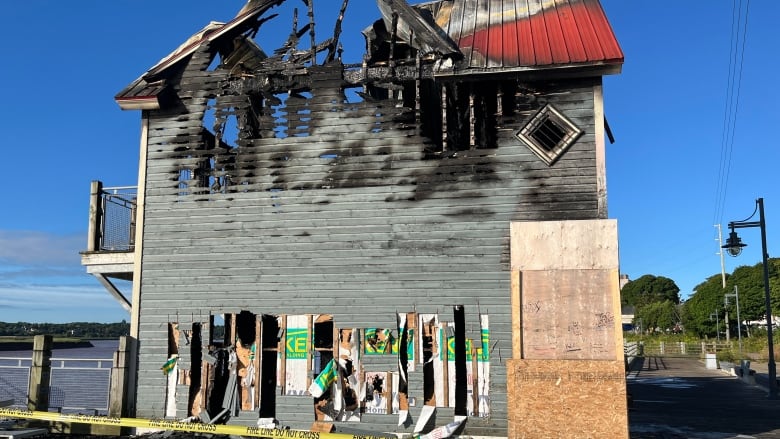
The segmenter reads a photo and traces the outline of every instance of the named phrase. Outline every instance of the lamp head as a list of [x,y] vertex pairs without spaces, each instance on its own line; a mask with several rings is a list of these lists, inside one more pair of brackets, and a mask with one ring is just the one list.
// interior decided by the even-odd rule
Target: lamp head
[[730,255],[735,257],[741,254],[742,248],[746,246],[746,244],[742,243],[741,239],[733,229],[732,229],[727,240],[726,244],[721,247],[726,249],[729,254]]

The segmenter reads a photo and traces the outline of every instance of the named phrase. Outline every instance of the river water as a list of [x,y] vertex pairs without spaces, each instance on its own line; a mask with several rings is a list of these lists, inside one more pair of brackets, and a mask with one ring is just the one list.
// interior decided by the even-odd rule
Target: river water
[[[110,340],[89,340],[93,347],[79,347],[60,349],[52,349],[52,358],[87,359],[112,359],[114,354],[118,348],[119,342],[118,338]],[[24,350],[0,351],[0,358],[32,358],[32,349]]]
[[[107,413],[111,370],[113,356],[119,345],[119,339],[111,340],[91,340],[92,347],[81,347],[52,349],[49,404],[49,409],[70,413],[103,414]],[[0,351],[0,400],[14,400],[13,407],[22,408],[26,407],[29,373],[33,352],[31,348],[26,350]]]

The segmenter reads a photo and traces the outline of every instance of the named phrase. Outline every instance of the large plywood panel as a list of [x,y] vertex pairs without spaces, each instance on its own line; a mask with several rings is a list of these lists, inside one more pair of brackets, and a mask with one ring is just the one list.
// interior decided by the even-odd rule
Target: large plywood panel
[[508,411],[508,437],[515,438],[628,438],[628,424],[625,373],[622,361],[553,360],[507,360],[508,383],[508,401],[512,401]]
[[614,269],[618,267],[617,221],[613,220],[582,220],[572,221],[512,222],[511,227],[511,268],[522,271],[531,270],[601,269]]
[[522,273],[521,295],[522,299],[522,358],[527,359],[580,359],[613,360],[617,358],[615,351],[615,320],[613,296],[610,292],[614,272],[610,270],[552,270],[548,271],[527,271]]

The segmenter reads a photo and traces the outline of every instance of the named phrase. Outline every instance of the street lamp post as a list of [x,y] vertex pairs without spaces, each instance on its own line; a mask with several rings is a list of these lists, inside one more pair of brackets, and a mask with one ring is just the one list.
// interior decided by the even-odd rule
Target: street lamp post
[[715,317],[716,325],[716,336],[717,342],[720,342],[719,331],[719,322],[718,317],[719,317],[717,309],[716,308],[715,312],[710,314],[710,321],[712,321],[713,316]]
[[735,284],[733,294],[724,294],[724,302],[725,306],[729,306],[729,297],[735,297],[736,303],[737,321],[738,325],[737,326],[738,331],[739,349],[741,353],[743,348],[742,344],[741,333],[741,321],[740,314],[739,299],[738,288]]
[[734,221],[729,223],[730,233],[727,243],[723,247],[732,256],[738,256],[746,245],[741,240],[734,229],[740,228],[759,227],[761,232],[762,250],[763,275],[765,298],[765,307],[767,326],[768,353],[769,399],[778,399],[778,387],[776,373],[776,366],[774,357],[773,334],[773,324],[771,308],[771,301],[769,281],[768,256],[766,240],[766,229],[764,211],[763,198],[756,199],[756,209],[759,214],[759,221],[747,221],[755,216],[755,211],[748,219],[741,221]]

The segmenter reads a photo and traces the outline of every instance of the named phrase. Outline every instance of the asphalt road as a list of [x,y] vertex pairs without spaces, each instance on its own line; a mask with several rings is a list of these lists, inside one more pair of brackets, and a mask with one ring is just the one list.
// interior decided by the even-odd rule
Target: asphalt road
[[695,358],[675,358],[648,357],[639,359],[627,378],[627,388],[630,396],[629,411],[629,426],[631,439],[680,439],[685,438],[718,439],[780,438],[780,400],[770,400],[764,386],[748,384],[722,370],[706,369],[703,361]]

